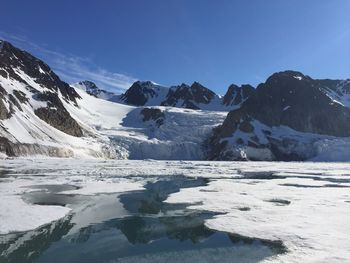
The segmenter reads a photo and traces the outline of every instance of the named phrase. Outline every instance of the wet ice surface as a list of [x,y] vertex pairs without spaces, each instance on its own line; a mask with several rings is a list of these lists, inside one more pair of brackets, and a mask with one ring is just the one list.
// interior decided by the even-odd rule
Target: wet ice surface
[[350,260],[350,229],[348,225],[350,218],[350,164],[340,163],[191,162],[141,161],[80,161],[79,160],[5,160],[0,165],[0,262],[200,262],[313,262],[342,262]]

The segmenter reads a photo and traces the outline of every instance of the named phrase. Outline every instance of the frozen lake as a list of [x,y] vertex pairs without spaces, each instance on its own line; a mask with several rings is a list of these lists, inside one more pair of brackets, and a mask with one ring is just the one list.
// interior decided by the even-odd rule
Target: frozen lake
[[350,163],[310,163],[162,161],[107,161],[58,159],[38,160],[19,159],[0,161],[0,262],[262,262],[350,262],[350,188]]

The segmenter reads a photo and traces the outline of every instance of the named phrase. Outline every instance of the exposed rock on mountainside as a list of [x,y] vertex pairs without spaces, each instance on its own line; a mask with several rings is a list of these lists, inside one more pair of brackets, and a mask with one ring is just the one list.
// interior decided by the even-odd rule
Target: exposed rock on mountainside
[[40,118],[49,124],[57,129],[66,133],[70,135],[79,137],[83,136],[83,132],[81,128],[77,122],[73,119],[63,105],[57,94],[50,92],[43,92],[45,93],[36,94],[36,99],[47,103],[47,107],[42,107],[34,110],[35,114]]

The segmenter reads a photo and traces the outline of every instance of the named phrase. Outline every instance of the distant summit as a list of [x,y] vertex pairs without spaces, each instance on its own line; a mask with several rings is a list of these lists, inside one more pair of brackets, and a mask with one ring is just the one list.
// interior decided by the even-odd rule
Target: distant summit
[[72,84],[73,87],[78,88],[83,90],[89,94],[97,98],[104,99],[104,100],[113,101],[117,102],[119,100],[119,96],[112,92],[107,91],[99,88],[95,83],[91,81],[86,80],[75,84]]

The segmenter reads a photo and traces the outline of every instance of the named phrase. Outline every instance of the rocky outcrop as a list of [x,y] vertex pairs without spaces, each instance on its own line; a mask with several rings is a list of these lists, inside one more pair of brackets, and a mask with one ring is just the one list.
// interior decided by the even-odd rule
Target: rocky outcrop
[[209,104],[216,94],[212,91],[198,83],[199,82],[194,82],[191,86],[185,85],[187,84],[182,84],[178,86],[170,88],[165,100],[160,104],[163,106],[173,106],[186,108],[193,109],[200,109],[200,104]]
[[140,113],[143,117],[143,120],[144,122],[153,120],[159,128],[164,122],[165,115],[164,114],[160,109],[154,108],[143,108]]
[[77,122],[73,119],[69,113],[65,108],[62,103],[57,94],[50,92],[44,92],[46,93],[37,94],[36,97],[37,100],[46,101],[47,103],[47,107],[38,108],[34,111],[37,116],[49,124],[57,129],[70,135],[79,137],[83,136],[83,132],[81,128]]

